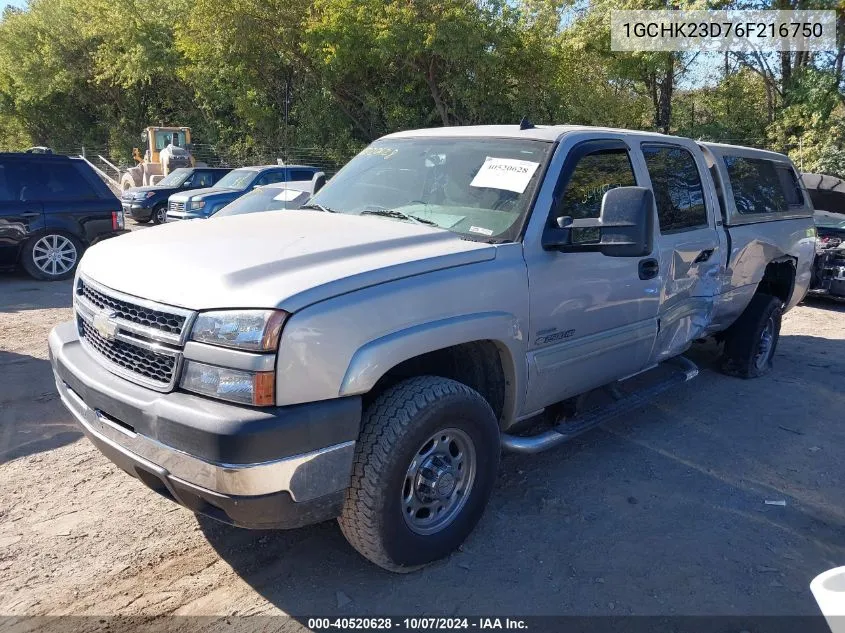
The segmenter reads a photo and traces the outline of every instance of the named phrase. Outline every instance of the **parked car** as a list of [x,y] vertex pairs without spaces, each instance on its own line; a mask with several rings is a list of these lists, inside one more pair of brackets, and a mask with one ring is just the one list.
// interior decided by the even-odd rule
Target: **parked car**
[[255,188],[273,183],[286,182],[293,186],[299,185],[304,186],[310,184],[314,175],[321,171],[315,167],[295,165],[284,166],[270,165],[269,166],[247,167],[235,169],[221,179],[215,187],[175,194],[170,197],[167,217],[168,221],[201,218],[208,218],[228,204]]
[[312,195],[309,181],[307,186],[300,183],[277,183],[257,187],[248,193],[230,203],[211,216],[215,218],[275,210],[290,210],[300,208]]
[[[696,365],[681,356],[696,339],[717,335],[724,343],[722,370],[749,379],[771,371],[783,314],[803,299],[809,285],[814,248],[812,210],[788,156],[658,134],[575,126],[537,127],[522,125],[465,127],[408,131],[386,136],[360,152],[303,209],[288,213],[260,213],[196,223],[175,223],[99,245],[85,255],[75,283],[75,320],[56,326],[48,343],[60,397],[98,448],[131,475],[194,511],[246,528],[292,528],[336,517],[347,540],[371,562],[403,573],[450,554],[479,521],[495,485],[501,449],[529,453],[551,448],[696,376]],[[618,398],[603,408],[579,410],[587,394],[611,383]]]
[[845,181],[834,176],[819,174],[806,173],[801,175],[815,209],[814,218],[817,235],[813,277],[810,288],[810,294],[818,296],[824,296],[832,299],[845,300]]
[[174,170],[154,186],[133,187],[125,191],[121,197],[124,212],[137,221],[142,223],[151,221],[155,224],[166,222],[168,199],[174,192],[213,187],[224,176],[231,171],[231,168],[203,168],[179,168]]
[[12,268],[20,264],[33,278],[44,280],[59,280],[72,276],[84,250],[100,240],[119,234],[124,228],[124,218],[120,202],[86,162],[81,159],[46,153],[2,153],[0,157],[0,268]]

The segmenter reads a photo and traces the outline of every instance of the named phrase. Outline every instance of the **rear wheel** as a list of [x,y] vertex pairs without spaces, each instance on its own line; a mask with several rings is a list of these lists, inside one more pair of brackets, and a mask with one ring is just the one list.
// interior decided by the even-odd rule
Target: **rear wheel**
[[744,378],[752,378],[762,376],[771,370],[773,357],[778,343],[781,326],[782,312],[782,301],[778,298],[767,294],[759,293],[754,296],[746,309],[736,322],[725,332],[725,345],[722,361],[722,371],[727,374]]
[[70,235],[61,233],[49,232],[43,235],[31,238],[24,246],[21,263],[26,272],[36,279],[45,280],[58,280],[65,279],[73,275],[83,250],[82,245],[77,239]]
[[166,222],[167,210],[167,206],[164,202],[154,207],[151,214],[151,218],[152,223],[156,225],[161,224]]
[[406,380],[385,391],[365,412],[363,428],[357,446],[351,482],[339,522],[345,537],[362,555],[383,568],[397,572],[408,572],[448,555],[462,543],[480,519],[495,483],[500,451],[498,424],[491,408],[481,395],[464,384],[444,378],[426,376]]

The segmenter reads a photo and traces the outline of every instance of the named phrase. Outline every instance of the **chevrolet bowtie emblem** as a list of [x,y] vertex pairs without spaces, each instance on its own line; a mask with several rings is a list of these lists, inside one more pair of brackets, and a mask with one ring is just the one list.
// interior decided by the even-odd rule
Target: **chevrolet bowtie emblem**
[[105,340],[114,340],[118,328],[115,320],[116,312],[112,311],[102,311],[95,314],[93,318],[93,327]]

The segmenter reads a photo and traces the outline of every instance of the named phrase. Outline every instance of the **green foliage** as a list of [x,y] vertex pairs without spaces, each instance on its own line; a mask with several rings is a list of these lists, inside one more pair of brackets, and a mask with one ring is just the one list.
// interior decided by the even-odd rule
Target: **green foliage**
[[[266,160],[292,147],[314,147],[340,160],[381,134],[413,127],[517,122],[524,114],[536,123],[568,123],[664,130],[696,137],[767,146],[789,152],[815,169],[841,170],[844,152],[841,75],[834,55],[794,58],[788,81],[737,55],[715,82],[702,87],[689,88],[692,55],[673,53],[615,53],[609,50],[609,12],[615,8],[666,8],[666,0],[500,0],[171,0],[163,4],[140,0],[31,0],[26,10],[6,9],[0,21],[0,145],[12,149],[40,143],[58,148],[105,147],[113,159],[128,162],[141,130],[148,125],[189,125],[196,141],[237,162]],[[684,0],[670,4],[684,9],[736,5],[731,1]]]

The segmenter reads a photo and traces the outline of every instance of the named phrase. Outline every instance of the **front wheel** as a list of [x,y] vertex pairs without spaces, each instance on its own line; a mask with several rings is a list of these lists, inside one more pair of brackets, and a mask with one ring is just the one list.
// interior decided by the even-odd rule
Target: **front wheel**
[[498,424],[490,406],[480,394],[462,383],[439,377],[425,376],[405,380],[388,389],[375,400],[365,413],[361,435],[357,444],[351,482],[339,522],[343,533],[351,545],[373,563],[393,572],[409,572],[448,555],[460,545],[474,528],[483,513],[493,488],[499,463],[500,445]]
[[29,275],[40,280],[61,280],[72,276],[82,254],[83,248],[79,240],[68,234],[49,232],[43,235],[31,238],[24,247],[21,257],[21,264]]
[[167,212],[167,204],[158,204],[153,210],[151,216],[152,223],[155,225],[162,224],[166,222]]
[[779,298],[763,293],[759,293],[754,296],[744,312],[725,333],[725,345],[722,361],[722,371],[727,374],[744,378],[755,378],[768,373],[772,367],[772,361],[779,339],[782,316],[782,302]]

